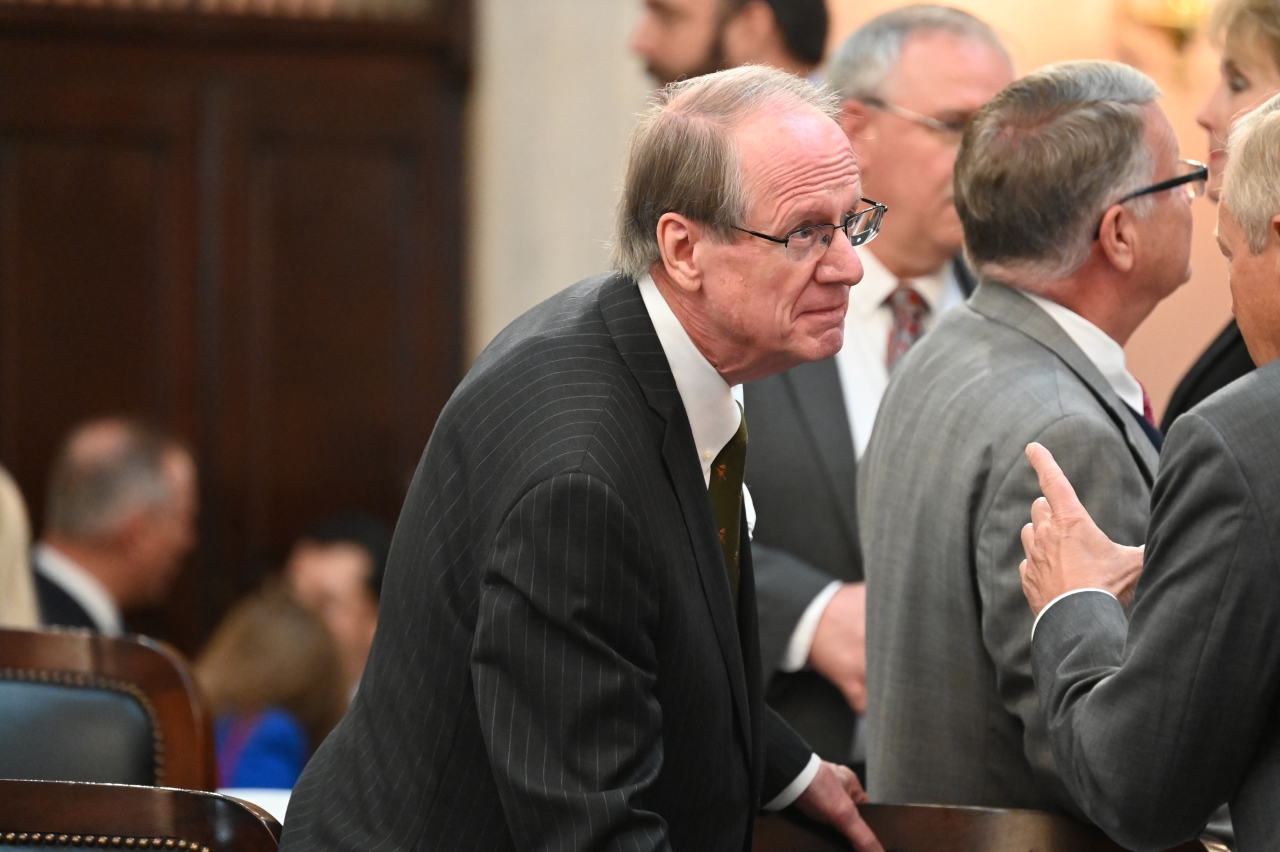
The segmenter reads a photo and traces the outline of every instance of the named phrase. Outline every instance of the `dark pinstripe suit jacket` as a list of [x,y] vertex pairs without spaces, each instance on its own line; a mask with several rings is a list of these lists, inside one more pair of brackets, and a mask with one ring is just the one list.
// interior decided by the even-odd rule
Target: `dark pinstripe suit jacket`
[[315,755],[292,795],[283,850],[608,849],[748,850],[754,809],[792,781],[811,756],[802,741],[762,704],[754,587],[749,557],[743,567],[740,601],[735,613],[687,416],[636,284],[620,276],[602,276],[569,288],[515,321],[482,355],[443,411],[407,496],[391,552],[379,625],[368,667],[352,709]]

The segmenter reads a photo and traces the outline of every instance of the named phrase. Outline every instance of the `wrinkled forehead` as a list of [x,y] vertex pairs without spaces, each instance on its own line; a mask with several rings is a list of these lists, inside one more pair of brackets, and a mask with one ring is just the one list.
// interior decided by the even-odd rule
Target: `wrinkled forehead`
[[736,136],[740,167],[748,203],[752,209],[759,207],[764,215],[810,198],[816,200],[829,196],[857,195],[860,183],[859,166],[848,139],[836,122],[816,109],[805,107],[773,107],[762,111],[744,121],[739,127]]

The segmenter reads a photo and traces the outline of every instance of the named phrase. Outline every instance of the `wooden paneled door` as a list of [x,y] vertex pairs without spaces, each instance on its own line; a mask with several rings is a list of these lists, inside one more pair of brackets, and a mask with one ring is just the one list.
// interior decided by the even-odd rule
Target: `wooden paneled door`
[[163,609],[132,622],[192,653],[230,602],[278,563],[298,531],[331,512],[356,507],[394,522],[409,478],[441,408],[462,373],[461,284],[464,236],[462,127],[467,71],[466,4],[443,5],[436,15],[395,23],[278,20],[190,14],[114,12],[0,5],[0,460],[19,479],[38,530],[46,471],[61,436],[83,418],[112,412],[142,416],[172,430],[192,444],[201,472],[201,543]]

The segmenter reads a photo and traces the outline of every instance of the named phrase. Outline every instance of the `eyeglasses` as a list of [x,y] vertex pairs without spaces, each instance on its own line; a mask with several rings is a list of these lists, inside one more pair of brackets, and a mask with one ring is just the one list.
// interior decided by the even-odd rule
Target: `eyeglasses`
[[831,223],[810,225],[799,228],[782,237],[776,237],[736,226],[734,229],[758,238],[783,245],[787,259],[797,262],[805,260],[818,248],[824,253],[832,241],[836,230],[843,231],[852,246],[857,247],[868,243],[878,235],[884,215],[887,210],[885,205],[867,198],[860,198],[861,201],[872,206],[846,216],[843,224],[837,225]]
[[962,136],[972,117],[971,115],[946,121],[916,112],[873,96],[857,98],[869,106],[882,110],[935,131],[957,141]]
[[[1201,162],[1189,159],[1178,160],[1179,175],[1141,189],[1131,192],[1109,205],[1108,208],[1139,197],[1183,186],[1189,198],[1194,199],[1205,194],[1208,176],[1207,166]],[[1093,240],[1100,237],[1101,219],[1093,235]]]

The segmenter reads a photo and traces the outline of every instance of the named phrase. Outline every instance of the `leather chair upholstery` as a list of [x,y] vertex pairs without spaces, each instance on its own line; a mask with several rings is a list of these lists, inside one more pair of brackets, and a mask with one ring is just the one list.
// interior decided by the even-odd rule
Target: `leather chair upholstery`
[[112,689],[104,684],[88,683],[82,686],[0,679],[0,778],[75,781],[144,785],[156,784],[156,725],[139,698],[124,691]]

